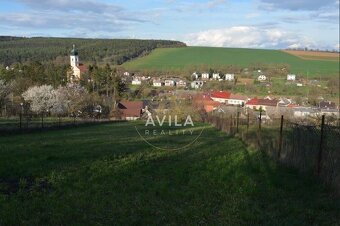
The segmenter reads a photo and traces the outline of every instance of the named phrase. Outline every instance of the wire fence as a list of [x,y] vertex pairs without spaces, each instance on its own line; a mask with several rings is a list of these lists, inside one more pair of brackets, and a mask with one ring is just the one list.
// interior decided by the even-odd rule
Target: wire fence
[[259,117],[254,118],[247,114],[242,114],[238,113],[233,115],[213,113],[207,116],[206,121],[229,135],[239,137],[247,144],[267,153],[272,157],[285,164],[293,167],[303,172],[312,172],[319,176],[323,181],[329,185],[340,188],[340,127],[337,125],[328,125],[325,121],[325,116],[322,116],[321,122],[317,125],[304,124],[288,121],[282,115],[280,119],[266,121]]
[[47,115],[39,114],[24,114],[26,115],[21,115],[9,117],[0,117],[0,135],[14,134],[21,133],[25,133],[35,131],[46,131],[54,129],[70,128],[85,125],[90,125],[104,123],[121,121],[123,120],[111,120],[107,118],[94,118],[96,117],[91,118],[73,117],[52,117]]

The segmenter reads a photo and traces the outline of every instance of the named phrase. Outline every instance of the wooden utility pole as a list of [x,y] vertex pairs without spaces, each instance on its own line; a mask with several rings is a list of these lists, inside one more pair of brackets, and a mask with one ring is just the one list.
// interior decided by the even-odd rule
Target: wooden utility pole
[[278,159],[280,159],[280,158],[282,147],[283,131],[283,122],[284,118],[282,114],[281,116],[281,120],[280,129],[279,146],[278,155]]

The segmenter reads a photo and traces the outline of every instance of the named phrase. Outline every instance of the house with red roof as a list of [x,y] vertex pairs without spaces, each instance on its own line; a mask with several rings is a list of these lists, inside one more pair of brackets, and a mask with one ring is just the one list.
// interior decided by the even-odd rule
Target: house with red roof
[[143,112],[144,106],[144,102],[142,101],[130,101],[124,100],[118,103],[118,107],[122,113],[122,118],[126,120],[136,120],[140,118],[141,118]]
[[261,109],[265,111],[269,107],[277,107],[279,101],[275,99],[263,98],[265,99],[260,99],[256,97],[246,102],[246,107],[249,108],[256,110],[260,110]]
[[211,99],[214,101],[216,101],[222,103],[228,103],[228,99],[230,98],[231,93],[230,93],[226,91],[215,91],[210,94]]
[[228,99],[227,104],[232,105],[240,106],[244,106],[246,102],[249,99],[246,97],[241,95],[235,94],[233,94],[231,93]]
[[222,103],[213,100],[207,93],[202,93],[204,94],[199,94],[193,97],[193,103],[196,108],[204,109],[207,113],[212,111],[216,109]]

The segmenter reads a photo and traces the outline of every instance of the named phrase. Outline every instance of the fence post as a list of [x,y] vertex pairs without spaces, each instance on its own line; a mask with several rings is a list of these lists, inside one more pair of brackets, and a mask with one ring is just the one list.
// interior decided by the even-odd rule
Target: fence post
[[319,177],[321,170],[322,157],[323,141],[324,126],[325,120],[325,115],[322,115],[321,127],[320,134],[320,142],[319,149],[318,158],[317,173]]
[[259,130],[261,130],[262,116],[262,109],[260,109],[259,122]]
[[231,114],[230,117],[230,124],[229,122],[230,126],[229,131],[229,135],[233,134],[232,133],[232,127],[233,119]]
[[283,123],[284,117],[285,116],[281,115],[281,119],[280,130],[279,145],[278,155],[278,159],[280,159],[281,152],[282,148],[282,142],[283,136],[282,138],[283,134]]

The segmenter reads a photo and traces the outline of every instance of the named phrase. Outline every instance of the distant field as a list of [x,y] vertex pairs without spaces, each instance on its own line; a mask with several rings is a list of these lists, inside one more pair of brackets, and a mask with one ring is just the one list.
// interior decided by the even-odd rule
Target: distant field
[[124,68],[136,70],[143,69],[167,70],[172,69],[172,70],[181,69],[203,65],[213,66],[230,65],[236,65],[246,67],[254,63],[270,64],[283,63],[289,64],[291,67],[291,72],[296,73],[315,75],[323,75],[327,76],[331,75],[336,76],[339,74],[339,62],[322,60],[305,60],[282,51],[274,50],[247,49],[202,47],[187,47],[185,48],[162,48],[154,50],[151,54],[145,57],[139,58],[123,64]]
[[[137,123],[117,123],[91,127],[0,137],[0,225],[222,225],[336,225],[340,220],[338,212],[340,206],[339,199],[332,198],[326,189],[314,178],[309,175],[300,175],[295,171],[277,164],[262,153],[249,149],[239,140],[231,138],[211,127],[207,126],[202,137],[190,148],[177,151],[163,151],[151,148],[138,137],[134,127]],[[163,138],[159,137],[159,142],[168,142]]]
[[308,51],[303,51],[287,50],[282,51],[292,55],[297,56],[303,59],[310,60],[318,60],[335,61],[339,61],[339,53],[326,52]]

